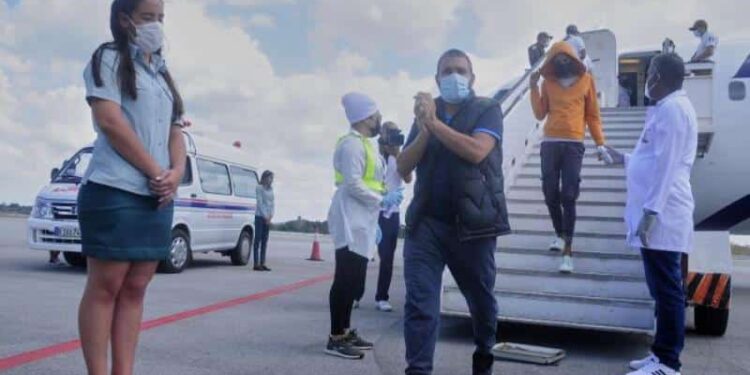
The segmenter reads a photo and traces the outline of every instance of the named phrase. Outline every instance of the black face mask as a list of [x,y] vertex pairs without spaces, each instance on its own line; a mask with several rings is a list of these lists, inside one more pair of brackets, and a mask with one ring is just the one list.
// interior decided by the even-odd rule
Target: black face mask
[[371,137],[374,137],[372,138],[379,136],[381,131],[381,124],[379,123],[377,123],[375,127],[376,128],[371,129]]
[[561,78],[567,78],[573,76],[574,74],[573,62],[561,63],[556,61],[553,65],[556,77]]

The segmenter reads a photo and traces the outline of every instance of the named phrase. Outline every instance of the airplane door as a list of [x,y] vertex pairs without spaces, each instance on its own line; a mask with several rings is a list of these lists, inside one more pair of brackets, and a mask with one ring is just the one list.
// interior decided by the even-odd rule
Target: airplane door
[[587,54],[591,59],[593,63],[592,73],[595,79],[600,105],[602,107],[617,107],[619,91],[617,76],[618,62],[616,40],[614,33],[609,30],[604,29],[580,33],[585,43]]

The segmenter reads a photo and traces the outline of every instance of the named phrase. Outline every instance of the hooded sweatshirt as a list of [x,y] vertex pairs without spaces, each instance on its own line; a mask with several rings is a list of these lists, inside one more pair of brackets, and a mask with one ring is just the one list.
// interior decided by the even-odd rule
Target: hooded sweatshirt
[[[583,141],[585,137],[585,128],[587,124],[589,132],[597,145],[603,145],[605,141],[602,126],[594,79],[592,75],[586,72],[586,68],[570,45],[565,42],[558,42],[552,46],[540,71],[544,80],[541,86],[541,90],[536,86],[531,86],[531,103],[535,116],[540,121],[547,118],[544,128],[544,137]],[[560,84],[555,74],[553,61],[554,57],[562,53],[568,55],[578,67],[580,74],[578,81],[568,88]]]

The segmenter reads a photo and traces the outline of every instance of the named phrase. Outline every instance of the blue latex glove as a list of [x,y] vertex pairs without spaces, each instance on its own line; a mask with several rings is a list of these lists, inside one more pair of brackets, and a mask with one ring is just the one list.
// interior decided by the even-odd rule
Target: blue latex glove
[[378,245],[381,243],[382,239],[382,232],[379,226],[378,225],[376,232],[376,245]]
[[386,209],[397,206],[401,204],[403,200],[403,188],[394,191],[388,192],[384,197],[381,203],[381,206]]

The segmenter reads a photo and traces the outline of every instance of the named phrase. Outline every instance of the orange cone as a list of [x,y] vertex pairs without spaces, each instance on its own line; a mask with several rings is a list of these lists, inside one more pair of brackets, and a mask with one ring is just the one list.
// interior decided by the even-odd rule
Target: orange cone
[[321,257],[320,251],[319,236],[318,231],[316,230],[312,247],[311,255],[310,256],[307,260],[314,261],[324,261]]

